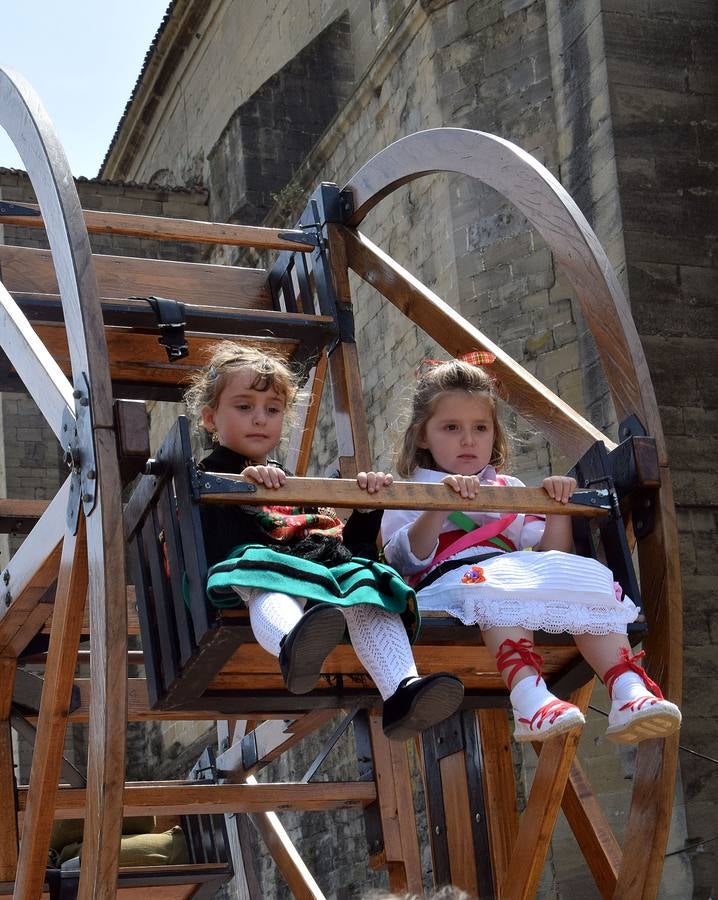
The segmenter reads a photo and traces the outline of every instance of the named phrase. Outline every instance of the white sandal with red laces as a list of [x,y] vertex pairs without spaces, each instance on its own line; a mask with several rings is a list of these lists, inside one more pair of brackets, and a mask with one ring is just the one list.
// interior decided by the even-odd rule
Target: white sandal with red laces
[[[676,732],[680,727],[682,717],[678,706],[664,699],[660,688],[647,674],[643,668],[637,665],[637,660],[645,655],[644,650],[630,657],[628,650],[622,649],[623,660],[605,672],[604,681],[612,700],[606,737],[614,742],[630,744],[634,744],[646,739],[666,737]],[[646,689],[644,693],[637,692],[630,698],[612,698],[617,678],[631,671],[640,678]]]
[[[511,669],[505,677],[511,692],[510,696],[515,722],[514,739],[518,742],[542,742],[585,724],[585,719],[578,707],[556,697],[548,689],[541,675],[543,661],[541,656],[534,652],[532,642],[524,638],[517,642],[507,639],[500,645],[496,663],[503,676],[505,668]],[[533,668],[537,673],[535,680],[531,677],[524,678],[512,687],[515,676],[524,667]]]

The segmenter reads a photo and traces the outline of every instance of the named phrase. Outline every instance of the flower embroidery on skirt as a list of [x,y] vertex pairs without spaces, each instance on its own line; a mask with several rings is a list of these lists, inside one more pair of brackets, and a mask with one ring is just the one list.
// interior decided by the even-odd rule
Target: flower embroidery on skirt
[[461,582],[467,584],[474,584],[487,581],[484,575],[484,570],[478,566],[472,566],[469,571],[464,574],[461,579]]

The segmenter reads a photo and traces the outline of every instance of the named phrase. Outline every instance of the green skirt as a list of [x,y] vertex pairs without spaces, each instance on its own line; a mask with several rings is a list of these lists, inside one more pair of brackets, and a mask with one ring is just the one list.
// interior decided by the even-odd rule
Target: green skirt
[[226,559],[212,566],[208,572],[207,595],[214,607],[225,608],[240,606],[243,602],[233,587],[245,587],[278,592],[305,599],[310,603],[327,603],[337,606],[350,606],[358,604],[369,604],[400,615],[411,642],[418,636],[420,621],[415,593],[394,569],[382,563],[362,558],[355,558],[331,567],[276,551],[263,545],[245,544],[234,548]]

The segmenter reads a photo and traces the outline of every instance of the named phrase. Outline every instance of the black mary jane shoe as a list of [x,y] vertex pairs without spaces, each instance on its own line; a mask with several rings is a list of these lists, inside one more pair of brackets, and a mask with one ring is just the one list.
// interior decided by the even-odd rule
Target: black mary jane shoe
[[418,679],[404,679],[393,695],[384,702],[382,725],[385,736],[391,740],[404,741],[415,736],[425,729],[439,723],[453,714],[460,707],[464,694],[464,686],[459,678],[449,673],[434,673]]
[[312,690],[320,676],[322,666],[327,656],[343,638],[346,625],[344,617],[340,609],[327,604],[319,604],[310,608],[288,634],[282,639],[279,660],[281,670],[288,690],[295,694],[304,694]]

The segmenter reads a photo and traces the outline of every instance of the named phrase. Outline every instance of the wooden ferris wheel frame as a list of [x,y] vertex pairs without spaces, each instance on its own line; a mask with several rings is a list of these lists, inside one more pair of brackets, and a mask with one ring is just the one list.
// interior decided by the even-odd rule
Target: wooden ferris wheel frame
[[[77,528],[68,524],[58,534],[58,523],[65,520],[52,505],[40,518],[28,539],[62,546],[52,634],[38,728],[43,737],[33,757],[30,787],[18,860],[14,897],[36,897],[42,888],[52,819],[42,812],[54,806],[61,757],[56,748],[63,741],[74,667],[66,665],[79,643],[86,594],[90,613],[91,682],[86,827],[79,897],[109,898],[115,895],[114,879],[121,832],[127,698],[127,629],[121,496],[105,335],[87,230],[67,159],[40,99],[22,76],[0,69],[0,123],[12,140],[28,172],[45,222],[60,292],[72,366],[72,385],[65,377],[3,285],[0,289],[3,349],[63,447],[80,417],[85,421],[75,446],[76,491],[85,493],[85,484],[95,481],[93,502],[79,500]],[[18,571],[15,555],[8,568],[10,588],[17,603],[18,595],[31,591],[36,573]]]
[[[90,607],[91,691],[86,828],[79,897],[114,897],[123,804],[125,735],[127,715],[127,634],[121,501],[107,347],[85,219],[65,156],[40,101],[22,77],[0,69],[0,125],[9,133],[28,171],[48,234],[61,295],[72,366],[72,384],[67,380],[4,287],[0,284],[1,346],[63,446],[67,448],[73,473],[33,530],[8,568],[13,605],[58,580],[38,731],[44,736],[35,752],[17,866],[15,897],[37,897],[41,888],[51,821],[44,809],[53,808],[73,669],[66,664],[79,642],[85,593]],[[371,209],[401,185],[433,172],[452,172],[472,176],[496,189],[522,211],[548,244],[571,282],[596,341],[619,420],[635,414],[657,442],[662,475],[654,531],[638,542],[638,556],[649,624],[648,667],[664,683],[668,697],[679,700],[681,688],[681,601],[675,518],[663,434],[649,373],[626,299],[596,236],[569,196],[544,167],[511,143],[484,133],[442,127],[399,140],[367,163],[344,187],[354,198],[354,210],[341,226],[331,226],[329,245],[339,299],[349,300],[347,266],[371,284],[452,354],[482,346],[496,353],[500,377],[510,393],[512,405],[568,454],[580,455],[596,440],[612,443],[355,229]],[[678,740],[644,742],[638,749],[634,790],[623,856],[626,861],[615,874],[615,896],[652,898],[657,892],[670,817]],[[347,396],[351,435],[344,443],[363,466],[368,458],[367,427],[354,396]],[[12,622],[0,618],[0,673],[14,673]],[[64,510],[74,489],[76,517],[60,528]],[[8,801],[11,792],[0,771],[0,796]],[[344,365],[352,367],[354,349],[344,347]],[[42,546],[45,551],[40,569],[31,568]],[[6,719],[4,699],[0,691],[0,727]],[[7,736],[8,729],[0,733],[0,761]]]
[[[495,189],[524,214],[550,248],[573,287],[597,346],[619,421],[635,415],[655,440],[662,472],[654,531],[637,543],[642,591],[649,626],[645,663],[665,687],[666,696],[680,702],[682,687],[682,603],[675,510],[665,444],[658,407],[641,343],[623,290],[600,242],[572,198],[548,170],[522,149],[495,135],[457,128],[436,128],[403,137],[369,160],[345,185],[355,202],[345,233],[346,253],[349,266],[396,305],[453,355],[478,348],[496,353],[499,377],[507,387],[512,405],[568,454],[580,455],[595,438],[595,430],[556,398],[475,328],[466,328],[451,309],[354,229],[381,200],[405,184],[432,173],[454,173],[472,177]],[[615,897],[654,897],[658,889],[670,823],[678,748],[678,736],[662,741],[645,741],[639,745],[629,819],[623,845],[623,859],[616,882]]]

